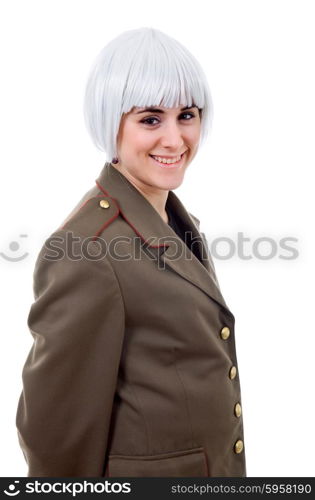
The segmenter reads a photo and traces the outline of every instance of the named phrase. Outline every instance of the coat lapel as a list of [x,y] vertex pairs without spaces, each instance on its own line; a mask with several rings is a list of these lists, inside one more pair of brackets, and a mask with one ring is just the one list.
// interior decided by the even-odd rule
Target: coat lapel
[[169,191],[167,205],[175,214],[201,259],[201,261],[197,257],[177,235],[170,226],[166,224],[155,209],[133,184],[110,163],[106,163],[96,183],[100,190],[107,196],[115,200],[119,209],[120,214],[140,238],[149,252],[154,254],[161,268],[167,266],[179,275],[200,289],[224,308],[228,314],[233,316],[225,302],[218,285],[208,259],[208,250],[204,241],[193,220],[179,199],[173,191]]

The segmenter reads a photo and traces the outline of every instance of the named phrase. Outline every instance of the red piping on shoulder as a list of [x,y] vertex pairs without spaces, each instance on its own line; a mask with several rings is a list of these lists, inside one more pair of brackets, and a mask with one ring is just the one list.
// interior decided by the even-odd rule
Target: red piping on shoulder
[[[118,205],[118,209],[121,215],[132,228],[139,237],[145,242],[147,241],[144,237],[134,226],[128,219],[122,211],[119,206],[117,200],[111,197],[108,193],[98,182],[99,181],[95,181],[100,190],[108,197],[112,199]],[[155,245],[148,245],[152,248],[159,248],[163,247],[168,246],[167,244]],[[109,221],[107,221],[106,225],[102,228],[100,232],[107,226]]]
[[103,196],[101,195],[97,195],[88,199],[81,205],[78,208],[66,221],[60,228],[60,230],[64,230],[65,227],[70,220],[85,206],[88,202],[92,200],[96,197],[103,198]]

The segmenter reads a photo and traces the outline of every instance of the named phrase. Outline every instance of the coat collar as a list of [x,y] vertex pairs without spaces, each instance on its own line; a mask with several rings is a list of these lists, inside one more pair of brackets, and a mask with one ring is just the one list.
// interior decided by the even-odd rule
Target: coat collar
[[166,207],[171,209],[176,215],[186,231],[190,232],[198,251],[202,258],[202,263],[173,230],[161,217],[155,209],[130,181],[110,163],[106,163],[96,182],[100,191],[113,200],[117,206],[120,214],[152,252],[156,252],[156,256],[160,261],[160,265],[167,266],[200,289],[224,308],[229,315],[233,317],[221,293],[214,273],[208,258],[208,250],[194,221],[173,191],[169,191]]

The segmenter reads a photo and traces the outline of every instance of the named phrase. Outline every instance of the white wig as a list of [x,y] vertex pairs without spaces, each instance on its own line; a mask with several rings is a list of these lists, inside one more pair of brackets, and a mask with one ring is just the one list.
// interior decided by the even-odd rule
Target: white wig
[[212,98],[206,77],[200,65],[193,55],[182,45],[171,37],[156,29],[148,27],[126,31],[114,39],[103,48],[97,57],[91,70],[87,81],[84,102],[84,117],[87,128],[96,147],[107,154],[107,162],[117,155],[117,139],[122,113],[127,113],[134,107],[162,106],[167,108],[196,105],[201,110],[201,131],[200,144],[203,144],[211,127],[213,112]]

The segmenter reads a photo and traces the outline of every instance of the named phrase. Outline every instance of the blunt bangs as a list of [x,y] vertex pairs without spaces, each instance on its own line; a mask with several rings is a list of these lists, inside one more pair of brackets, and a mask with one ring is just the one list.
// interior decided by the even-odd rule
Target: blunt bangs
[[116,142],[122,115],[129,112],[135,107],[162,106],[170,108],[196,105],[201,110],[201,144],[204,143],[211,127],[213,116],[213,108],[210,90],[204,73],[199,63],[187,49],[174,39],[158,30],[151,28],[141,28],[124,32],[104,47],[96,59],[87,81],[84,102],[84,118],[89,133],[96,147],[106,153],[107,161],[111,161],[113,157],[117,156]]

